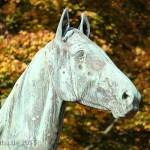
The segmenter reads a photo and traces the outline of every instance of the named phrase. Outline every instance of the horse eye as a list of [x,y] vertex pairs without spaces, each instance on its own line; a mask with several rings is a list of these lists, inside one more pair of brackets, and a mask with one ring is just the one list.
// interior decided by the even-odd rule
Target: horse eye
[[84,52],[85,51],[81,50],[76,53],[76,57],[81,58],[84,56]]

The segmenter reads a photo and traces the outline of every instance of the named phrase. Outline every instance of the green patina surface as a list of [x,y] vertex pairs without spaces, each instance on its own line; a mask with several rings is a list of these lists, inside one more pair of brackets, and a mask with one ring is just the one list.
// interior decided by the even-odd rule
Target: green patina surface
[[77,102],[78,103],[99,109],[110,110],[115,118],[132,117],[138,110],[139,104],[141,97],[139,93],[133,84],[114,64],[103,50],[88,38],[90,31],[89,23],[85,13],[82,14],[79,29],[72,28],[69,24],[69,17],[68,10],[65,9],[60,20],[57,30],[55,38],[36,54],[32,61],[16,83],[12,91],[4,103],[0,111],[0,139],[4,144],[0,144],[0,149],[10,150],[41,149],[39,150],[56,149],[61,130],[62,122],[66,104],[67,101]]

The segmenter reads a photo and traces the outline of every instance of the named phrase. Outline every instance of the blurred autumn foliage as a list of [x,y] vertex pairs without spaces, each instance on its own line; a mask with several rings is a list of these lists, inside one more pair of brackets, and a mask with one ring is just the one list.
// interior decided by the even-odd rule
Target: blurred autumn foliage
[[[132,80],[142,95],[142,101],[139,111],[133,119],[119,120],[112,124],[114,120],[111,113],[83,106],[77,104],[69,103],[67,107],[64,122],[63,130],[61,135],[58,150],[72,150],[76,149],[81,150],[90,150],[88,149],[98,150],[150,150],[150,40],[148,27],[150,18],[149,12],[150,10],[150,0],[134,0],[130,1],[126,0],[82,0],[84,1],[76,0],[1,0],[0,3],[0,100],[6,98],[10,92],[15,82],[27,66],[32,59],[35,53],[47,43],[52,40],[62,12],[65,7],[69,7],[71,25],[75,27],[79,26],[81,12],[84,11],[90,20],[91,30],[90,38],[105,50],[118,67]],[[104,134],[109,127],[112,128]]]

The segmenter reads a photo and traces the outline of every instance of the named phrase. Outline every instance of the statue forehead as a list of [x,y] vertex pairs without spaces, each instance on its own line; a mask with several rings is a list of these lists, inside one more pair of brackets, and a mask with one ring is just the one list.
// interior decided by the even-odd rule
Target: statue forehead
[[91,43],[92,41],[80,31],[77,29],[73,29],[69,31],[68,31],[65,36],[64,39],[64,40],[68,40],[66,41],[72,45],[76,45],[83,44],[83,45]]
[[[95,49],[95,44],[86,36],[80,31],[79,30],[74,28],[74,29],[68,31],[65,35],[63,39],[64,43],[63,45],[63,49],[68,51],[73,54],[77,51],[82,50],[86,51],[84,52],[89,52],[89,50],[90,50],[92,49],[90,48]],[[95,51],[91,51],[90,53],[92,53]]]

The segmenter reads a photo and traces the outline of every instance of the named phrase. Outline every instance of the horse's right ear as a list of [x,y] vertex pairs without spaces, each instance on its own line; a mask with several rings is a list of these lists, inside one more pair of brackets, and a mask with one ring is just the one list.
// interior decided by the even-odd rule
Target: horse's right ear
[[67,8],[64,10],[59,23],[57,29],[55,37],[58,41],[59,40],[65,35],[65,33],[69,27],[70,23],[69,25],[69,13]]
[[80,25],[78,29],[82,32],[84,33],[82,34],[84,34],[88,37],[89,37],[90,31],[90,27],[89,22],[85,13],[82,13],[81,17],[81,21]]

